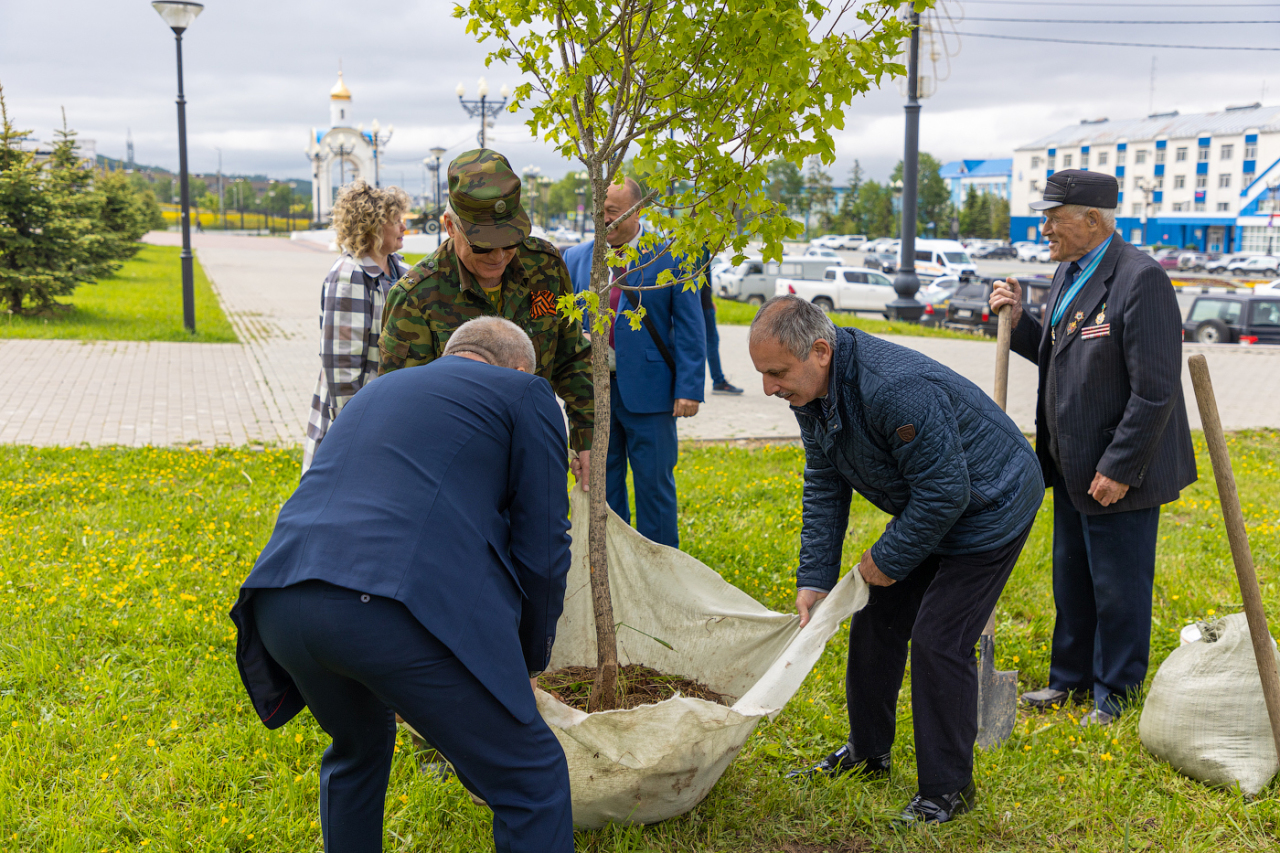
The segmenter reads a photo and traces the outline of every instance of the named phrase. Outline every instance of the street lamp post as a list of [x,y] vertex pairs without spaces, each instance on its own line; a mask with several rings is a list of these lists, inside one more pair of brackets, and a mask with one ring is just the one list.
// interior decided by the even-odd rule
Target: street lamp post
[[522,193],[525,193],[532,189],[531,196],[532,200],[530,208],[531,222],[535,221],[537,213],[538,187],[539,178],[541,171],[540,167],[531,164],[525,167],[522,172]]
[[915,250],[917,214],[919,112],[921,108],[919,101],[919,14],[913,7],[911,13],[911,29],[908,72],[908,101],[905,107],[906,121],[904,153],[901,241],[900,266],[892,286],[899,297],[886,305],[890,320],[918,321],[925,308],[914,298],[921,285],[915,270]]
[[384,134],[376,117],[372,122],[369,138],[373,145],[373,151],[375,170],[375,187],[380,188],[380,152],[390,140],[394,131],[394,125],[388,125]]
[[439,219],[442,212],[441,207],[441,192],[440,181],[441,159],[446,152],[444,148],[436,147],[429,150],[433,157],[424,160],[424,164],[432,171],[434,180],[434,215],[437,219],[436,223],[437,227],[437,249],[441,245],[442,239],[441,233],[443,226]]
[[178,83],[177,102],[178,127],[182,247],[181,260],[184,326],[190,333],[195,334],[194,281],[190,236],[189,191],[182,58],[182,34],[203,10],[203,4],[173,0],[158,0],[151,4],[175,34],[177,59],[177,79]]
[[585,186],[580,186],[575,189],[575,193],[578,203],[578,217],[579,221],[580,237],[585,239],[585,199],[586,191]]
[[505,84],[500,88],[501,102],[495,103],[487,103],[488,85],[484,77],[480,77],[478,83],[478,100],[464,100],[466,91],[464,85],[460,83],[456,89],[460,104],[471,118],[479,117],[481,121],[480,131],[477,138],[481,149],[486,147],[486,128],[489,118],[495,118],[504,108],[511,92]]
[[321,166],[324,158],[318,146],[314,144],[316,133],[313,127],[312,132],[312,144],[303,150],[312,165],[312,201],[313,205],[312,218],[313,223],[318,222],[321,214],[320,177]]

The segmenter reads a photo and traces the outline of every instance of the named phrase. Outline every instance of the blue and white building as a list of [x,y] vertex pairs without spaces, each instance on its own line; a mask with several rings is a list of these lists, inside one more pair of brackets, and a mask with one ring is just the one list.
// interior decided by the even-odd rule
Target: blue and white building
[[980,194],[991,194],[1003,199],[1009,199],[1013,165],[1013,158],[980,160],[960,160],[947,163],[940,168],[940,176],[946,181],[951,194],[951,203],[958,208],[962,207],[971,187]]
[[1208,113],[1180,115],[1176,112],[1151,115],[1143,119],[1081,121],[1014,151],[1011,196],[1010,240],[1041,242],[1039,215],[1029,209],[1029,203],[1041,197],[1047,177],[1060,169],[1087,169],[1114,175],[1121,185],[1117,229],[1131,244],[1193,245],[1206,252],[1280,252],[1280,108],[1255,104]]

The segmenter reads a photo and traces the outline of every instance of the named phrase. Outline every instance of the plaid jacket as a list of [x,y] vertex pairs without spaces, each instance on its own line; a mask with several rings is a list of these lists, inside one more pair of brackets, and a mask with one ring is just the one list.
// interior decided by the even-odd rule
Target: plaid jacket
[[356,259],[345,251],[328,273],[323,284],[320,316],[322,368],[312,398],[302,465],[303,474],[309,468],[315,453],[329,426],[344,406],[362,386],[377,376],[380,362],[379,339],[387,292],[408,269],[400,255],[393,254],[388,257],[390,272],[385,274],[370,257]]

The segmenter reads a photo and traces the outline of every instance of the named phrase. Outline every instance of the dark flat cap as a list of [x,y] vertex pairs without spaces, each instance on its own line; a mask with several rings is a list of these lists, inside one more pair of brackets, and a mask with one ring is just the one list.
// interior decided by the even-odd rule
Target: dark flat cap
[[1073,169],[1058,171],[1048,178],[1042,201],[1031,202],[1029,206],[1034,210],[1045,210],[1067,204],[1104,209],[1115,209],[1118,205],[1118,182],[1114,177],[1096,172]]

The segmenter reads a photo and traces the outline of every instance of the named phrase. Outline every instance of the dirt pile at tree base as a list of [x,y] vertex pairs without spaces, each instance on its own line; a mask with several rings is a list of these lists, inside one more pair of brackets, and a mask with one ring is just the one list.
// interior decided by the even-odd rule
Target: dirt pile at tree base
[[[676,675],[668,675],[638,664],[630,664],[619,668],[618,685],[623,697],[617,708],[626,709],[658,703],[677,695],[700,699],[727,706],[732,704],[731,698],[695,681]],[[570,666],[545,673],[537,678],[539,686],[566,705],[578,710],[587,711],[589,698],[596,671],[594,667]]]

